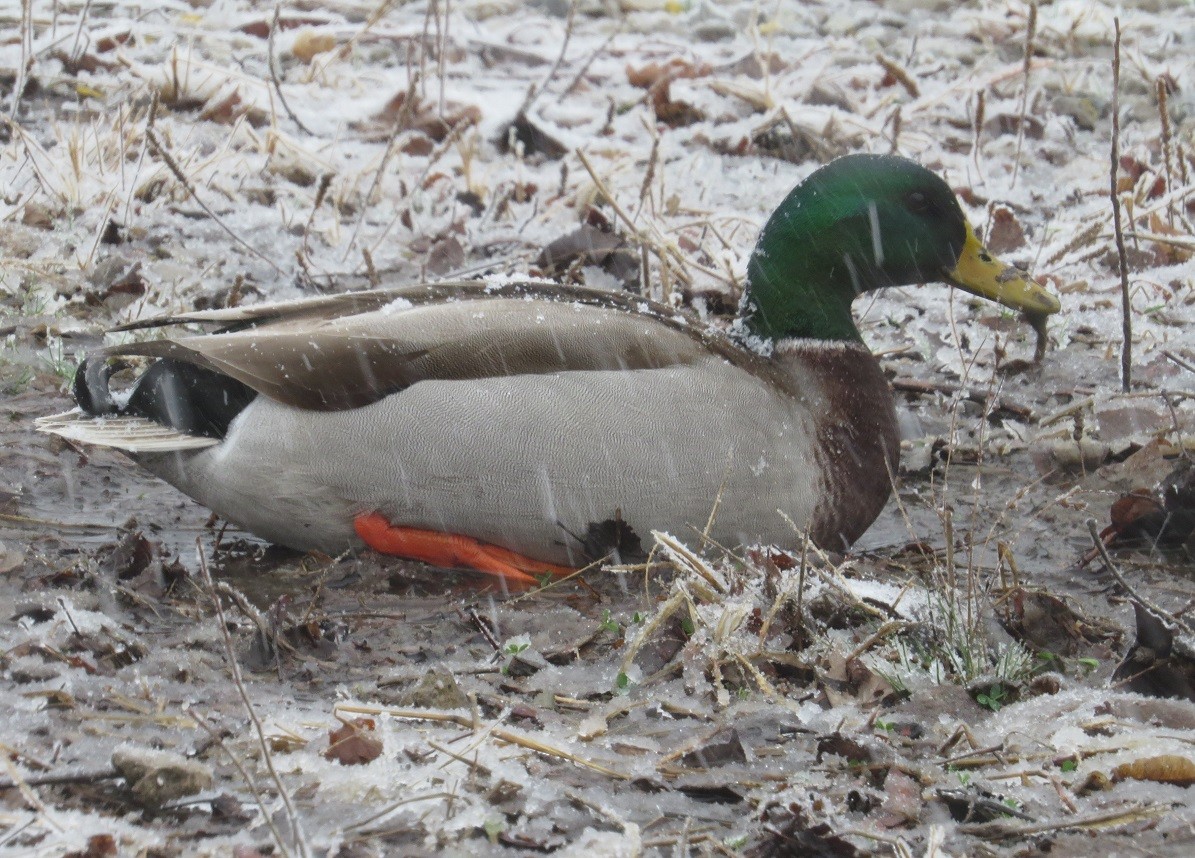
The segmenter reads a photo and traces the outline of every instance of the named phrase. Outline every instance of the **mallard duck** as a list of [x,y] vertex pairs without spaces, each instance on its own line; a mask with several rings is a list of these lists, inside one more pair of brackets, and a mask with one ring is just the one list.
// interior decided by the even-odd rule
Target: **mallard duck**
[[[1053,295],[985,251],[946,182],[915,162],[894,156],[852,155],[831,162],[797,185],[767,222],[750,259],[739,318],[723,333],[667,307],[629,294],[508,280],[425,284],[165,317],[123,325],[116,330],[215,322],[219,331],[112,346],[80,364],[74,382],[77,411],[43,420],[39,428],[65,437],[125,449],[139,464],[233,523],[273,543],[334,554],[367,546],[380,552],[497,575],[517,586],[582,565],[614,541],[625,546],[657,529],[682,535],[705,529],[716,543],[799,545],[806,530],[815,544],[841,551],[864,532],[888,500],[898,460],[897,424],[891,389],[851,318],[855,297],[879,287],[944,281],[1040,319],[1060,309]],[[155,357],[122,403],[109,392],[110,358],[133,355]]]

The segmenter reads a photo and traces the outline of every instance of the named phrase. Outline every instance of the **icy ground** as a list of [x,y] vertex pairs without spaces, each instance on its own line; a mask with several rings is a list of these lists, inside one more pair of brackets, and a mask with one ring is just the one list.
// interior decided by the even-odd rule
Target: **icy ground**
[[[1112,3],[919,0],[806,2],[493,1],[287,3],[196,2],[6,2],[0,13],[0,392],[0,853],[42,855],[736,854],[753,855],[1190,855],[1195,844],[1193,673],[1181,626],[1141,640],[1169,673],[1154,684],[1112,675],[1139,635],[1129,594],[1098,559],[1078,566],[1118,495],[1164,479],[1195,438],[1195,235],[1195,13],[1189,0]],[[900,495],[848,558],[706,550],[694,533],[657,547],[651,569],[609,570],[518,599],[485,592],[475,578],[365,557],[334,560],[267,551],[111,452],[73,448],[32,432],[32,418],[68,407],[72,368],[111,325],[168,311],[301,296],[383,280],[534,271],[612,288],[637,288],[645,259],[654,297],[716,317],[731,307],[757,229],[786,191],[818,164],[844,152],[896,150],[945,174],[995,251],[1035,272],[1062,299],[1042,365],[1032,366],[1034,333],[1002,309],[932,286],[880,295],[855,306],[865,336],[900,390],[906,442]],[[1114,14],[1120,14],[1120,184],[1133,322],[1132,389],[1121,394],[1122,307],[1109,192]],[[1192,599],[1190,554],[1135,549],[1113,555],[1134,594],[1180,616]],[[600,252],[550,268],[540,252],[585,223]],[[221,593],[222,622],[201,556]]]

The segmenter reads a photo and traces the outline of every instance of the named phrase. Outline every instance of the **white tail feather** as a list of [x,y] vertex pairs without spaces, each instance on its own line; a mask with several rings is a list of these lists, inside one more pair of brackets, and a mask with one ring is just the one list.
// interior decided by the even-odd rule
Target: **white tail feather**
[[200,449],[220,444],[218,439],[182,433],[141,417],[121,416],[95,417],[76,410],[39,418],[34,422],[37,430],[73,441],[109,447],[133,453],[167,452]]

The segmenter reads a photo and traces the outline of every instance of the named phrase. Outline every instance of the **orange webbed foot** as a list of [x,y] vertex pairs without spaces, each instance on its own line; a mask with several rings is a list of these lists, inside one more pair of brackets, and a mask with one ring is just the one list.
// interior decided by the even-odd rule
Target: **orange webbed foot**
[[424,562],[441,567],[461,567],[497,577],[510,589],[525,590],[539,583],[536,576],[558,577],[574,573],[574,569],[531,559],[515,552],[462,535],[393,525],[380,513],[358,515],[354,520],[355,532],[370,548],[381,553]]

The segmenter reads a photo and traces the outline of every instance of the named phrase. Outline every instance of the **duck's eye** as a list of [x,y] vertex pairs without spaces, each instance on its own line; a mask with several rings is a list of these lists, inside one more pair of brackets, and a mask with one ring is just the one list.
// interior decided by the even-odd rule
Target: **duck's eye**
[[929,213],[932,207],[928,199],[924,193],[920,191],[912,191],[906,197],[906,204],[908,209],[915,214],[924,214]]

